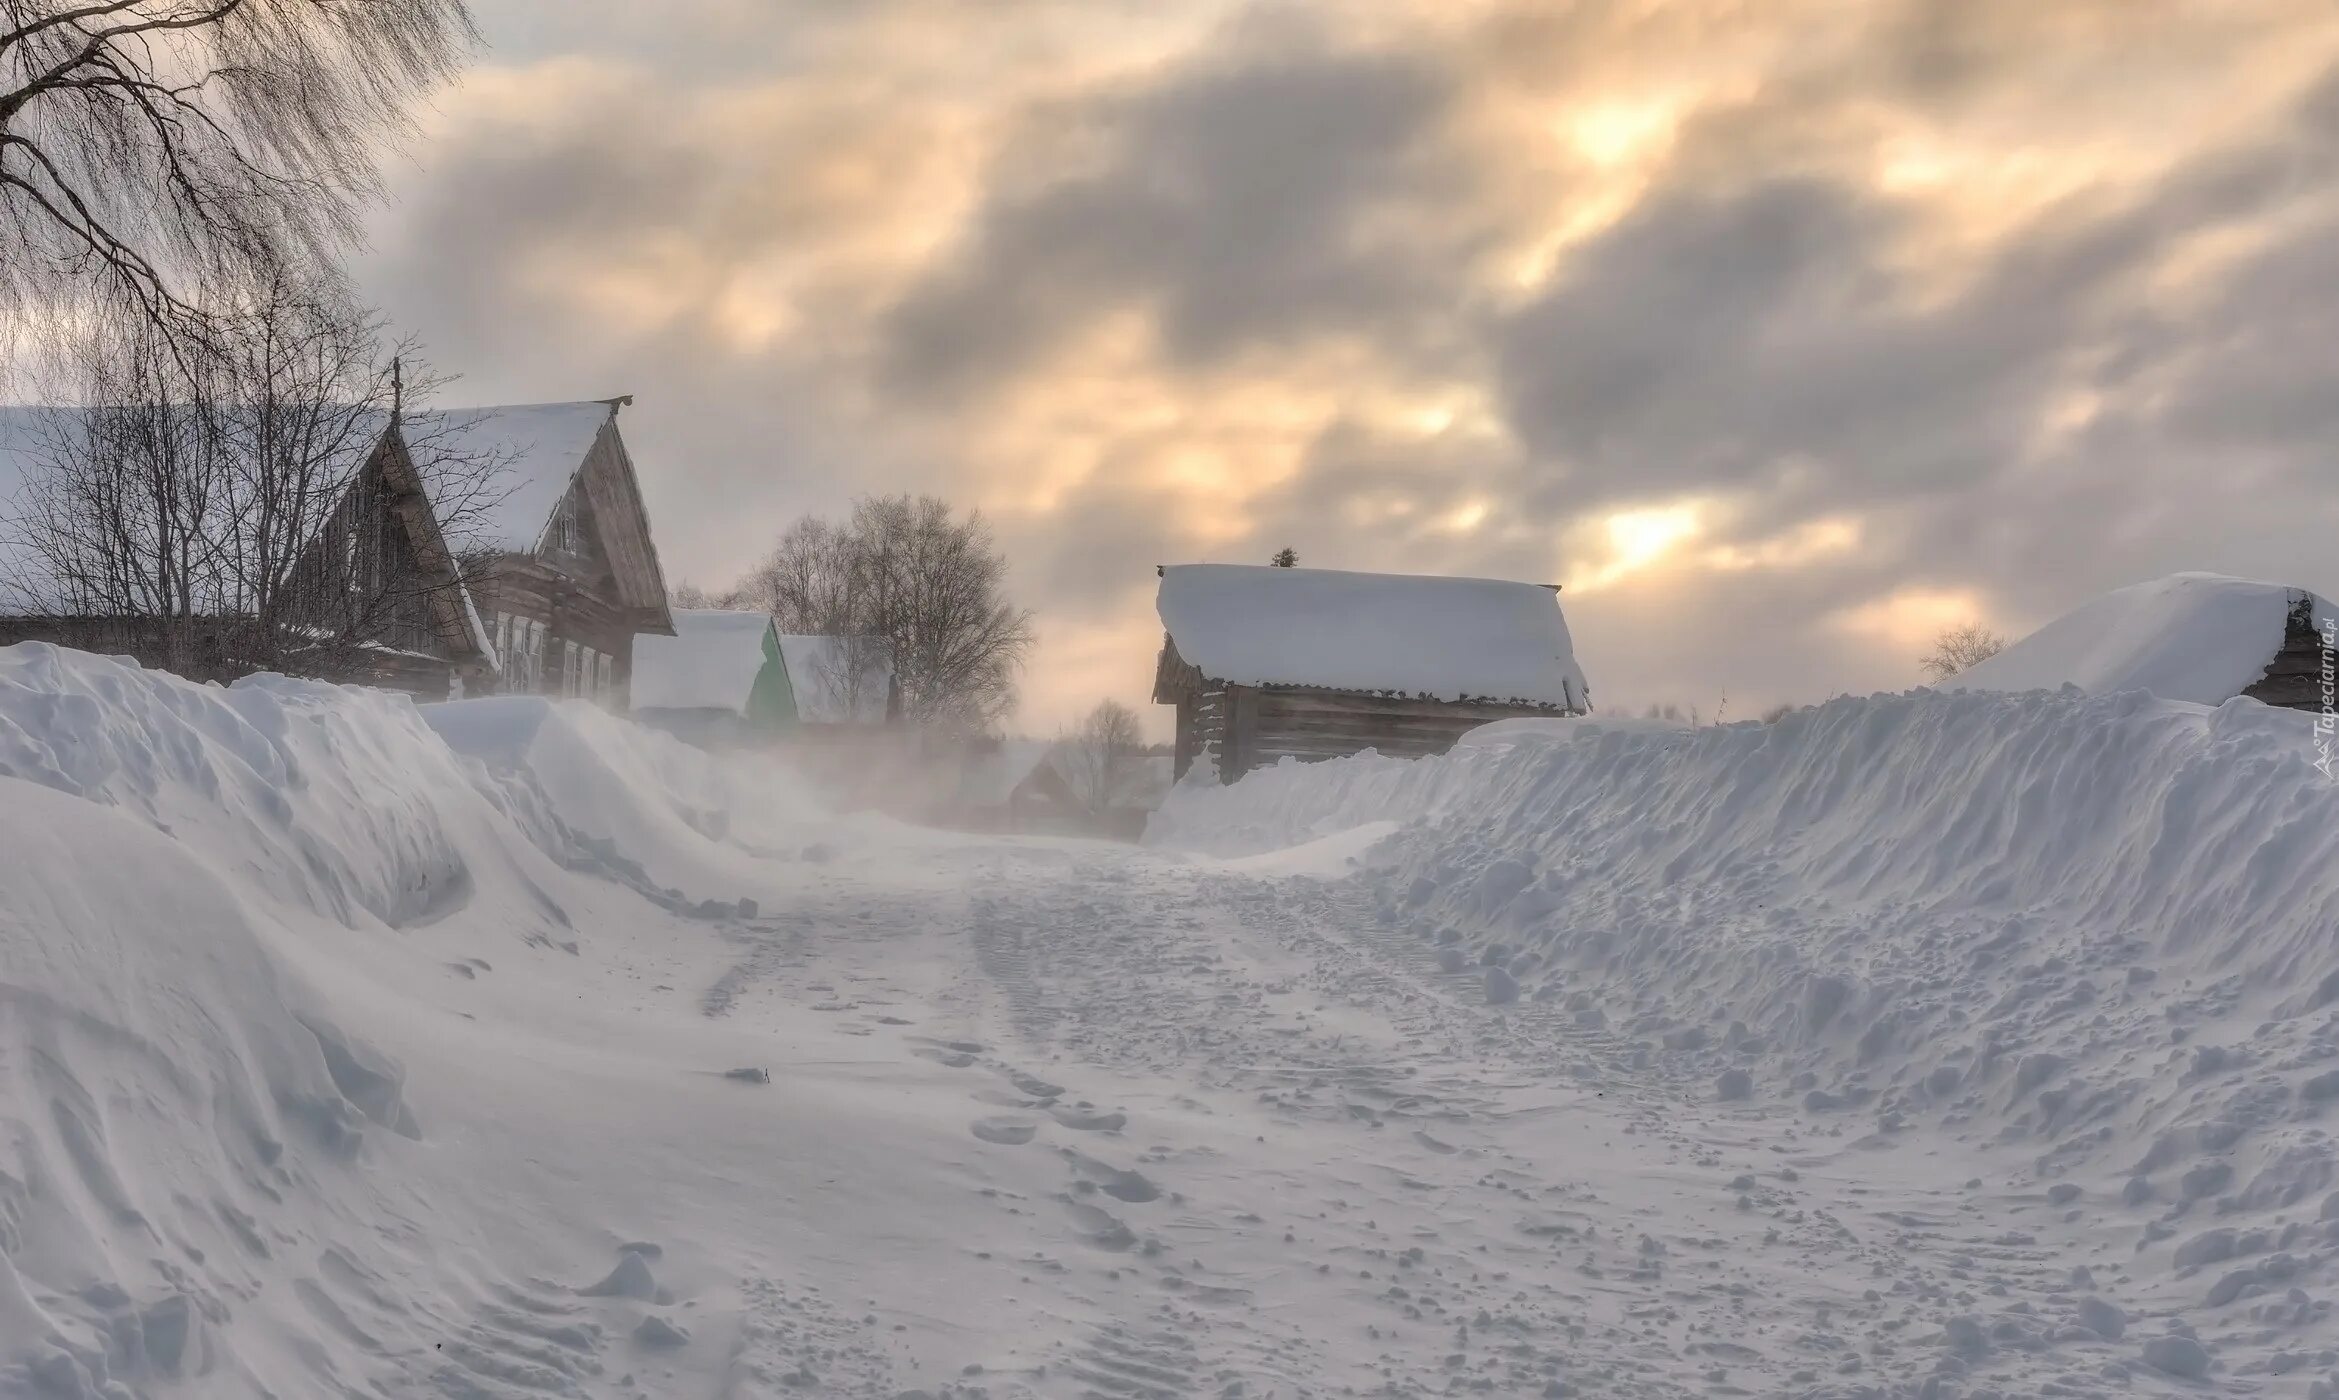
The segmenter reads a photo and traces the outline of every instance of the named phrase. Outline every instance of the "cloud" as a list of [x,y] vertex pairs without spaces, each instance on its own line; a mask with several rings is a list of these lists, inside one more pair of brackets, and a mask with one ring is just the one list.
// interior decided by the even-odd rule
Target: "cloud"
[[[1145,308],[1169,371],[1338,333],[1371,335],[1383,353],[1404,354],[1435,334],[1434,313],[1461,291],[1470,240],[1469,171],[1446,159],[1438,137],[1453,102],[1453,75],[1417,53],[1330,48],[1312,34],[1254,52],[1235,39],[1140,90],[1093,93],[1065,114],[1084,132],[1090,153],[1069,152],[1051,135],[1001,153],[997,194],[977,214],[961,248],[912,288],[890,315],[887,383],[914,396],[965,394],[1027,369],[1056,343],[1119,308]],[[1424,225],[1418,211],[1443,205],[1456,217]]]

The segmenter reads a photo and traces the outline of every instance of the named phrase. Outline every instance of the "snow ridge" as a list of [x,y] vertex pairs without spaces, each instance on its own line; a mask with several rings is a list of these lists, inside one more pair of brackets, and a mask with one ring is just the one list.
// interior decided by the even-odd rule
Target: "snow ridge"
[[[1161,813],[1149,841],[1224,854],[1314,838],[1368,820],[1404,823],[1362,859],[1377,918],[1438,948],[1449,970],[1484,969],[1490,999],[1554,1003],[1586,1025],[1613,1025],[1686,1084],[1838,1131],[1886,1140],[1921,1123],[1960,1137],[2029,1149],[2040,1186],[2135,1217],[2148,1264],[2179,1277],[2213,1256],[2160,1243],[2220,1223],[2260,1252],[2289,1247],[2304,1223],[2339,1213],[2329,1125],[2339,1101],[2339,789],[2316,768],[2312,719],[2240,699],[2212,709],[2131,693],[2094,697],[2069,689],[2020,695],[1928,692],[1837,701],[1779,721],[1669,734],[1528,731],[1410,764],[1375,756],[1260,771],[1229,788],[1184,787]],[[2278,1292],[2281,1268],[2235,1288]]]

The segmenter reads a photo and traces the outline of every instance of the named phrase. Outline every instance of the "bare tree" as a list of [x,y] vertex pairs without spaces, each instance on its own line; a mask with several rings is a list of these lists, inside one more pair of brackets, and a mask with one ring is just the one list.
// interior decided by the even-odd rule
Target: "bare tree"
[[6,524],[37,577],[17,584],[39,612],[87,621],[113,619],[124,650],[186,674],[344,674],[368,647],[430,652],[461,613],[461,542],[491,503],[501,462],[471,452],[443,418],[403,419],[410,397],[433,386],[419,365],[408,374],[404,348],[385,345],[379,318],[353,305],[334,284],[275,278],[193,306],[205,333],[189,341],[139,315],[114,315],[74,344],[69,397],[97,407],[48,412],[18,517]]
[[0,0],[0,301],[19,306],[94,283],[110,300],[180,335],[206,328],[185,289],[217,275],[248,277],[320,265],[356,227],[361,207],[377,190],[382,134],[402,128],[409,103],[452,74],[476,37],[464,0]]
[[1055,757],[1076,799],[1092,813],[1102,813],[1126,803],[1142,771],[1142,744],[1138,718],[1128,706],[1114,699],[1102,700],[1078,725],[1060,738]]
[[1920,665],[1931,680],[1939,682],[1997,654],[2008,644],[2005,638],[1974,623],[1946,628],[1937,636],[1934,651],[1920,659]]
[[41,412],[30,451],[35,464],[6,532],[17,546],[24,576],[9,581],[22,610],[103,625],[90,640],[141,654],[170,669],[186,671],[196,667],[200,619],[213,615],[221,598],[221,562],[216,544],[223,435],[215,389],[140,323],[104,325],[79,345],[73,366],[89,409]]
[[1004,601],[1005,563],[979,513],[956,517],[947,503],[932,496],[863,497],[843,524],[807,517],[790,526],[766,561],[741,590],[744,596],[771,613],[784,633],[880,639],[890,655],[901,715],[918,723],[979,731],[993,729],[1014,707],[1016,677],[1034,641],[1029,614]]

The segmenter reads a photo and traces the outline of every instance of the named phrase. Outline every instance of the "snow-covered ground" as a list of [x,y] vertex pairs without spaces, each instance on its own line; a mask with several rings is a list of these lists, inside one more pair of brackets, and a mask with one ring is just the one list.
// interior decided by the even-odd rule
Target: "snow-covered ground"
[[1031,1396],[2330,1395],[2339,1375],[2331,1257],[2339,1244],[2339,790],[2315,770],[2311,721],[2241,702],[2213,711],[2130,695],[1930,693],[1837,702],[1766,727],[1503,726],[1439,761],[1347,760],[1175,793],[1148,847],[939,834],[824,812],[781,767],[701,755],[581,705],[498,699],[444,707],[283,681],[204,689],[100,659],[20,645],[0,658],[0,1396]]

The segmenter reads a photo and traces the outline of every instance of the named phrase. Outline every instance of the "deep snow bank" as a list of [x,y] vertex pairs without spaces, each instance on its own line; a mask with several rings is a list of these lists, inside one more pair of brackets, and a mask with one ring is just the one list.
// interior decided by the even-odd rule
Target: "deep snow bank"
[[1414,820],[1439,814],[1455,801],[1476,802],[1480,788],[1509,763],[1514,749],[1578,742],[1600,742],[1612,737],[1685,735],[1691,731],[1671,722],[1591,717],[1500,721],[1470,732],[1445,757],[1426,763],[1369,753],[1330,763],[1304,764],[1291,760],[1246,774],[1237,788],[1225,788],[1198,771],[1175,787],[1147,823],[1146,844],[1222,856],[1246,856],[1300,845],[1372,822]]
[[516,943],[577,944],[563,902],[626,897],[576,874],[660,868],[673,904],[702,904],[737,828],[792,830],[812,811],[776,770],[723,764],[582,705],[512,700],[422,711],[401,696],[263,676],[228,687],[197,685],[123,661],[27,643],[0,649],[0,1396],[311,1393],[319,1355],[307,1336],[350,1337],[316,1282],[415,1266],[402,1252],[380,1253],[382,1232],[441,1208],[412,1199],[395,1145],[431,1129],[407,1105],[402,1067],[369,1045],[381,1006],[335,1007],[289,967],[333,938],[404,938],[451,919]]
[[2262,1253],[2321,1211],[2339,1213],[2329,1129],[2339,1111],[2339,787],[2317,770],[2311,720],[2241,700],[2213,710],[2129,694],[2098,698],[2072,692],[1915,694],[1837,701],[1766,725],[1478,745],[1414,764],[1367,758],[1257,772],[1231,788],[1181,790],[1153,840],[1228,848],[1230,834],[1288,842],[1379,819],[1406,823],[1370,852],[1362,881],[1377,916],[1439,946],[1449,971],[1483,968],[1495,992],[1545,1004],[1586,1031],[1636,1042],[1698,1093],[1777,1106],[1834,1126],[1890,1135],[1919,1121],[2024,1147],[2036,1169],[2153,1216],[2147,1237],[2266,1216],[2265,1229],[2238,1238]]

